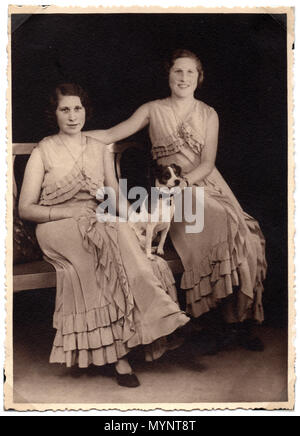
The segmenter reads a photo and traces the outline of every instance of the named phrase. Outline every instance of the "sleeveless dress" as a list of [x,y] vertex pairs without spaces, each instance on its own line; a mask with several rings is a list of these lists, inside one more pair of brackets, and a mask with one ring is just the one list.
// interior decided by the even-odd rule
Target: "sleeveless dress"
[[37,238],[46,259],[55,266],[57,274],[57,291],[53,326],[57,330],[50,358],[51,363],[65,363],[68,367],[77,364],[81,367],[86,367],[91,364],[98,366],[116,362],[136,346],[145,344],[146,360],[152,360],[161,356],[166,349],[167,336],[190,320],[178,307],[173,276],[166,263],[156,255],[155,261],[150,262],[140,247],[136,237],[127,223],[103,223],[97,221],[95,210],[99,203],[96,199],[97,190],[104,186],[104,168],[103,159],[104,147],[101,143],[82,135],[82,143],[84,150],[80,162],[74,159],[57,134],[42,140],[37,146],[45,166],[45,175],[42,187],[39,204],[45,206],[65,207],[75,205],[92,209],[90,215],[76,220],[72,218],[38,224],[36,230]]
[[[186,222],[173,222],[170,231],[172,242],[183,263],[184,271],[181,282],[181,288],[186,291],[187,312],[193,316],[198,317],[216,307],[218,302],[226,299],[225,314],[226,322],[241,322],[251,317],[260,322],[264,319],[262,303],[263,281],[266,275],[265,240],[257,221],[244,212],[231,190],[217,169],[215,169],[203,180],[194,185],[204,187],[204,227],[201,233],[185,233]],[[180,127],[169,98],[149,102],[150,119],[149,134],[151,138],[153,158],[163,165],[174,163],[181,166],[183,175],[187,174],[201,164],[201,154],[206,144],[206,136],[207,122],[215,109],[196,99],[194,107]]]

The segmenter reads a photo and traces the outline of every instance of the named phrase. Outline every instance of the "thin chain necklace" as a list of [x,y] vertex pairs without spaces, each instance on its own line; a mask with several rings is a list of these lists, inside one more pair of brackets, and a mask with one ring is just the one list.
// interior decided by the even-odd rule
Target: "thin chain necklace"
[[175,120],[177,128],[177,132],[180,137],[184,139],[185,139],[188,134],[188,132],[185,126],[185,122],[187,118],[190,114],[193,109],[194,109],[196,104],[196,100],[193,100],[193,103],[188,111],[186,115],[183,119],[179,116],[176,110],[172,101],[172,99],[170,99],[171,106],[172,110]]
[[[85,149],[82,136],[81,137],[81,152],[80,154],[76,159],[73,154],[60,135],[58,135],[59,138],[62,144],[66,149],[72,158],[76,166],[79,170],[84,179],[86,179],[86,175],[84,167],[84,153]],[[79,158],[81,161],[81,166],[78,162]]]

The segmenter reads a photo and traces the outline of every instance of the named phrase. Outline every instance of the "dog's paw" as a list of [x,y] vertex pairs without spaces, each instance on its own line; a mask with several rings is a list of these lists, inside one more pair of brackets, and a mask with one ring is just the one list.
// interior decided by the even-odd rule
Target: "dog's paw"
[[157,254],[163,256],[164,254],[164,250],[165,249],[161,248],[158,247],[156,251]]
[[155,260],[155,256],[152,255],[154,254],[148,253],[147,254],[147,258],[150,260]]

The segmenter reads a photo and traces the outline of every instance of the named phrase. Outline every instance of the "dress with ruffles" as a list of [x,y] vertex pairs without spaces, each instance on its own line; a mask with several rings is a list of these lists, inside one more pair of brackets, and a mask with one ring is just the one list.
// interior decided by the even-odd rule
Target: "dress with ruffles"
[[50,358],[51,363],[65,363],[68,367],[77,364],[82,368],[92,364],[99,366],[116,362],[138,345],[145,345],[146,360],[152,360],[161,356],[167,348],[167,336],[188,322],[189,318],[179,309],[173,275],[164,260],[155,255],[155,261],[149,261],[142,250],[134,233],[126,222],[99,222],[96,217],[96,209],[99,203],[96,199],[98,189],[104,186],[104,145],[82,134],[83,155],[77,160],[71,158],[69,150],[62,144],[59,134],[45,138],[39,143],[35,152],[39,152],[44,163],[45,173],[39,204],[45,206],[65,207],[72,206],[84,207],[90,209],[90,214],[76,220],[72,218],[38,224],[36,231],[38,241],[47,260],[54,265],[57,273],[57,291],[53,326],[57,330]]
[[[250,317],[262,323],[264,316],[262,303],[263,281],[266,275],[265,240],[257,221],[242,210],[236,198],[218,170],[214,168],[210,174],[193,187],[193,194],[195,198],[195,187],[200,186],[204,188],[204,229],[199,233],[186,233],[186,221],[172,223],[170,233],[173,244],[183,263],[184,271],[181,282],[181,288],[186,291],[186,311],[193,316],[198,317],[216,307],[218,302],[227,300],[226,318],[228,322],[241,322]],[[196,100],[193,109],[179,126],[170,98],[149,102],[150,121],[149,132],[152,144],[153,158],[163,165],[176,164],[181,166],[184,176],[201,164],[201,154],[206,144],[207,126],[210,116],[214,114],[214,109],[201,101]]]

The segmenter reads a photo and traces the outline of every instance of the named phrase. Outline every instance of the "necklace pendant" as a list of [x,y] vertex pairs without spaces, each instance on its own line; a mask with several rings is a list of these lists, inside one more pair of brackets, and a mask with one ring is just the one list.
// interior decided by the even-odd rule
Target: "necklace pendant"
[[183,122],[179,127],[178,130],[179,135],[182,139],[186,139],[186,138],[188,135],[188,133],[184,124]]
[[182,123],[179,127],[178,125],[178,133],[180,137],[183,137],[184,135],[184,128]]

